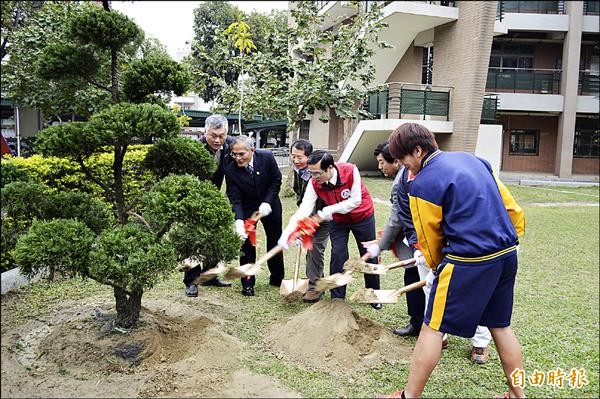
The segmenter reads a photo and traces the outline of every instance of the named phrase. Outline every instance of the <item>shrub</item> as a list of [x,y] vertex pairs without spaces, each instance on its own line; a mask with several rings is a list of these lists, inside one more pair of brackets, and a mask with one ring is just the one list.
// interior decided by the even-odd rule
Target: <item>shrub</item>
[[221,192],[210,182],[201,181],[190,175],[170,175],[158,183],[145,196],[143,202],[143,214],[156,231],[168,233],[168,239],[174,247],[179,260],[190,257],[205,260],[208,264],[220,261],[229,261],[239,256],[240,242],[232,227],[234,219],[230,204]]
[[14,252],[15,260],[24,275],[30,278],[47,268],[51,275],[57,272],[63,273],[68,276],[85,275],[89,256],[95,238],[94,234],[84,223],[71,219],[57,219],[49,221],[33,221],[31,227],[28,232],[19,238]]
[[178,136],[174,138],[166,140],[162,140],[155,144],[148,152],[143,164],[160,178],[164,178],[170,174],[188,174],[193,175],[202,180],[209,180],[216,169],[216,164],[212,156],[201,143],[185,137]]
[[1,163],[0,170],[1,168],[0,177],[0,187],[4,187],[4,186],[13,182],[20,181],[26,182],[31,180],[27,172],[22,169],[16,165],[10,162],[3,159]]
[[106,204],[100,200],[87,193],[67,192],[62,193],[56,193],[48,195],[45,202],[45,208],[43,214],[44,219],[67,219],[69,218],[76,219],[82,222],[96,234],[115,223],[115,218],[111,214]]

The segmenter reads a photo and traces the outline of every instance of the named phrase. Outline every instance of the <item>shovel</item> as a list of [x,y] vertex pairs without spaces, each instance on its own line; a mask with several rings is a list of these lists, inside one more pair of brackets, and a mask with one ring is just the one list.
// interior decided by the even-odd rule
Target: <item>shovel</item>
[[382,275],[387,273],[387,271],[398,268],[410,266],[416,262],[415,258],[411,258],[403,261],[399,261],[388,265],[380,264],[373,264],[365,262],[362,257],[361,259],[352,259],[346,262],[344,266],[345,269],[350,270],[361,273],[368,274],[373,274]]
[[262,269],[262,265],[274,256],[280,252],[284,249],[282,246],[277,245],[260,258],[256,263],[250,263],[236,267],[230,268],[223,277],[228,280],[232,280],[237,278],[246,277],[252,276],[258,274]]
[[426,285],[426,280],[423,280],[395,290],[374,290],[370,288],[362,288],[358,290],[351,296],[350,300],[362,303],[383,303],[390,304],[397,303],[400,296],[406,293],[420,288]]
[[215,267],[208,270],[200,274],[193,282],[193,284],[197,285],[211,280],[215,278],[222,273],[226,271],[226,270],[225,266],[223,262],[218,262],[218,263]]
[[[323,291],[328,290],[346,285],[353,280],[352,276],[353,270],[348,270],[343,273],[336,273],[327,277],[322,278],[316,281],[316,291]],[[369,253],[367,252],[360,258],[359,262],[363,262],[369,259]],[[345,267],[348,263],[347,261],[344,265]]]
[[293,279],[283,279],[280,288],[280,295],[286,297],[295,297],[299,295],[303,295],[307,291],[308,287],[308,279],[299,279],[300,264],[301,262],[302,249],[303,247],[299,245],[298,247],[295,266],[294,271]]

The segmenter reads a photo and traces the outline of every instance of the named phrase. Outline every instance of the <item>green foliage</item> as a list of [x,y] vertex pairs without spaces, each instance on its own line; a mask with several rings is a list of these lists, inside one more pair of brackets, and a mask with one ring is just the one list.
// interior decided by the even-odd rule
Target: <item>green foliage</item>
[[[269,48],[260,48],[245,60],[245,69],[249,76],[245,83],[244,103],[245,115],[259,113],[273,119],[287,118],[289,131],[296,133],[302,120],[313,110],[327,111],[332,108],[338,116],[344,118],[355,118],[359,116],[357,104],[365,97],[375,76],[375,68],[371,60],[376,47],[389,47],[379,40],[379,32],[385,25],[381,22],[382,4],[374,1],[368,13],[362,11],[363,3],[357,1],[349,2],[348,7],[353,7],[358,11],[348,22],[340,24],[335,34],[321,28],[327,16],[319,15],[315,2],[295,2],[296,6],[290,12],[293,21],[288,28],[280,30],[274,25]],[[230,85],[226,89],[224,81],[218,102],[223,105],[220,111],[226,112],[236,108],[239,103],[240,92]],[[291,49],[291,54],[286,50]]]
[[49,221],[34,221],[26,234],[19,238],[14,252],[15,260],[24,275],[32,277],[41,271],[47,269],[52,273],[62,273],[69,276],[85,275],[89,256],[94,240],[94,233],[82,222],[70,219],[56,219]]
[[44,79],[62,79],[77,78],[81,76],[89,77],[97,72],[101,64],[101,62],[93,47],[88,45],[80,45],[72,43],[50,43],[44,50],[40,56],[37,66],[37,74]]
[[86,130],[87,123],[83,122],[70,122],[72,123],[63,124],[46,128],[39,132],[35,147],[37,151],[43,155],[49,156],[53,156],[78,160],[88,157],[105,145],[110,145],[112,138],[108,132],[103,130]]
[[19,181],[8,184],[0,190],[1,194],[2,212],[10,217],[28,220],[36,218],[42,218],[44,214],[45,204],[45,187],[41,184],[33,182],[23,182]]
[[152,288],[157,281],[176,268],[177,263],[171,246],[166,243],[158,243],[154,234],[138,224],[128,224],[105,230],[100,235],[89,257],[89,276],[102,283],[123,288],[128,292],[142,291]]
[[143,38],[143,32],[131,19],[117,11],[113,10],[108,12],[99,7],[90,7],[80,14],[70,20],[70,33],[80,42],[85,44],[90,43],[100,48],[118,50],[130,42],[140,42]]
[[155,230],[168,233],[168,239],[174,247],[179,261],[189,257],[206,260],[208,263],[222,261],[230,261],[239,255],[240,242],[232,228],[233,216],[229,202],[224,196],[212,183],[200,181],[195,177],[188,175],[170,175],[157,183],[146,195],[143,202],[143,212],[144,216]]
[[[2,65],[2,90],[21,105],[41,109],[44,114],[48,116],[70,112],[86,117],[106,106],[110,100],[110,94],[107,90],[92,86],[86,81],[76,78],[67,78],[59,80],[43,78],[38,75],[38,63],[46,46],[55,43],[73,43],[66,27],[70,18],[80,13],[87,7],[98,7],[85,2],[72,2],[45,2],[42,8],[28,19],[28,23],[21,29],[14,31],[11,38],[10,53],[10,58],[7,63]],[[102,71],[107,71],[111,64],[104,61]],[[107,81],[109,75],[105,72],[99,72],[99,76],[106,76]],[[6,2],[2,2],[3,11]]]
[[143,165],[150,170],[160,178],[164,178],[170,174],[188,174],[193,175],[202,180],[207,180],[211,178],[216,168],[216,163],[211,155],[201,143],[185,137],[178,136],[168,140],[162,140],[157,143],[149,150],[145,159]]
[[23,28],[29,18],[37,12],[43,3],[43,1],[17,1],[5,0],[0,4],[1,12],[1,31],[0,40],[1,44],[0,59],[4,59],[5,55],[9,53],[13,33]]
[[[104,145],[117,145],[126,146],[131,142],[137,140],[141,141],[151,138],[168,138],[176,136],[179,133],[180,127],[175,116],[168,110],[164,107],[154,104],[133,104],[123,103],[114,105],[92,117],[87,124],[84,132],[105,141]],[[58,147],[54,146],[52,151],[61,151]]]
[[76,219],[82,222],[96,234],[115,223],[115,219],[104,202],[87,193],[67,192],[60,192],[48,195],[45,202],[45,208],[43,214],[44,219]]
[[173,91],[176,95],[181,95],[188,90],[190,84],[191,76],[187,67],[172,60],[166,53],[162,53],[155,51],[142,59],[133,61],[123,73],[121,77],[123,82],[123,92],[128,100],[135,103],[143,102],[146,96],[157,93],[167,96]]
[[3,161],[0,165],[0,187],[4,187],[4,186],[13,182],[20,181],[26,182],[31,180],[28,174],[21,168],[14,164],[7,161],[5,162]]

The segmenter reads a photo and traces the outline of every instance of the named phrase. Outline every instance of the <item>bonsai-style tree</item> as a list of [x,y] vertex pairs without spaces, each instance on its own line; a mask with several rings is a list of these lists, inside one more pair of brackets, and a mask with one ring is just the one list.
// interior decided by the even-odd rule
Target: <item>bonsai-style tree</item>
[[[27,233],[20,238],[15,249],[15,261],[28,275],[46,267],[72,275],[84,276],[113,287],[117,310],[116,327],[131,328],[139,318],[142,295],[162,277],[174,270],[178,261],[187,258],[230,261],[239,253],[239,240],[232,229],[233,215],[227,201],[212,183],[200,181],[199,177],[207,178],[215,167],[207,151],[198,143],[177,138],[181,126],[175,114],[165,107],[160,96],[171,92],[182,94],[189,77],[185,68],[164,56],[156,54],[134,63],[121,75],[119,55],[123,48],[139,43],[140,29],[124,15],[98,7],[89,7],[68,21],[74,43],[50,43],[42,52],[38,67],[39,74],[49,79],[78,78],[110,93],[113,105],[95,114],[86,122],[65,124],[48,128],[39,133],[36,148],[43,155],[64,157],[76,162],[87,178],[102,188],[104,199],[114,210],[116,224],[97,233],[79,219],[62,218],[35,222]],[[169,149],[168,157],[180,157],[167,163],[160,163],[156,150],[151,150],[145,165],[156,169],[158,183],[141,198],[126,198],[123,189],[123,160],[132,143],[158,141],[157,149]],[[113,154],[112,177],[101,178],[85,160],[109,148]],[[108,75],[101,72],[102,54],[110,60]],[[196,169],[190,171],[189,157],[196,157]],[[159,180],[170,173],[191,173],[195,175],[171,176]],[[120,77],[125,80],[122,91]]]

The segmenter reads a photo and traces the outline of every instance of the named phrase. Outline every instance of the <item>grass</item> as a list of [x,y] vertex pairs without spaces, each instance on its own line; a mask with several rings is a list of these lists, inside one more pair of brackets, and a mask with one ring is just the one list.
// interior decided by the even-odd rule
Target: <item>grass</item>
[[[525,210],[528,224],[526,233],[521,243],[520,264],[515,293],[513,327],[523,347],[526,377],[536,370],[546,373],[561,367],[567,377],[571,369],[584,369],[588,384],[578,389],[570,388],[565,377],[563,388],[556,388],[544,382],[539,388],[527,384],[526,392],[529,397],[599,397],[599,213],[597,206],[585,206],[581,203],[598,204],[598,188],[534,187],[508,186],[512,193]],[[283,304],[276,290],[268,287],[268,272],[258,275],[255,298],[247,298],[239,295],[240,283],[234,281],[234,289],[207,288],[217,295],[222,305],[202,304],[213,308],[227,321],[224,326],[225,331],[239,338],[252,348],[254,354],[247,362],[252,371],[271,376],[306,397],[371,397],[376,393],[389,393],[404,386],[408,373],[408,364],[395,365],[383,364],[360,376],[339,377],[332,374],[304,369],[289,363],[272,353],[261,338],[271,325],[301,312],[310,305],[301,303]],[[424,392],[424,397],[489,397],[507,390],[497,352],[491,344],[491,361],[482,367],[469,361],[470,343],[467,339],[450,336],[450,348],[445,351]],[[35,283],[2,300],[2,330],[52,311],[67,298],[75,302],[111,297],[112,291],[91,281],[72,280],[53,284]],[[350,303],[358,313],[391,328],[407,325],[406,302],[401,300],[397,305],[386,305],[378,313],[366,305]],[[388,200],[391,181],[383,178],[366,178],[365,182],[373,197]],[[152,295],[170,292],[183,292],[180,273],[175,273],[152,289]],[[377,228],[381,229],[386,223],[390,207],[378,200],[375,204]],[[392,272],[382,278],[382,289],[396,288],[402,285],[402,272]],[[294,197],[284,197],[283,201],[285,222],[296,209]],[[285,251],[286,277],[290,277],[295,251]],[[355,283],[348,286],[348,298],[361,284]],[[356,244],[350,239],[350,255],[357,256]],[[394,261],[390,253],[384,253],[383,263]],[[264,244],[264,234],[260,226],[259,236]],[[416,338],[406,338],[413,345]],[[328,272],[329,253],[325,265]]]

